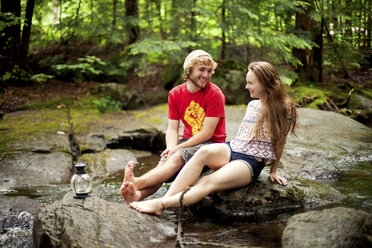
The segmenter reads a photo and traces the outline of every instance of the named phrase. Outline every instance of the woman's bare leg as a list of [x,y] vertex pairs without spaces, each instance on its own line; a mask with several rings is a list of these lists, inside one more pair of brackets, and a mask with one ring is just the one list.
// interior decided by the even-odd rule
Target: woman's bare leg
[[217,170],[228,163],[230,159],[230,150],[228,146],[224,144],[214,144],[206,145],[200,148],[195,154],[186,164],[179,173],[175,180],[168,191],[165,196],[166,197],[173,195],[179,192],[184,191],[187,187],[192,185],[199,177],[205,164],[212,169]]
[[[233,161],[213,173],[202,178],[195,186],[191,187],[189,191],[184,194],[183,203],[186,206],[192,205],[200,201],[208,194],[225,190],[242,187],[248,185],[251,180],[251,172],[247,165],[241,161]],[[134,202],[130,204],[133,208],[140,212],[152,214],[161,215],[163,208],[168,209],[176,207],[179,207],[179,201],[182,191],[173,195],[151,200],[139,202]]]

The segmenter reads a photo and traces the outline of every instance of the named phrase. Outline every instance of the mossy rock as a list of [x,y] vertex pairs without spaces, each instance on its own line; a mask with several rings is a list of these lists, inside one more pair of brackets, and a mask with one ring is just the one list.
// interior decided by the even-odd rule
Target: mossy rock
[[281,213],[284,211],[303,208],[311,208],[323,206],[341,201],[345,196],[335,189],[323,183],[307,179],[303,179],[286,174],[283,170],[279,170],[278,174],[287,178],[289,182],[287,186],[282,186],[276,183],[271,182],[268,178],[268,170],[266,167],[260,176],[258,180],[240,189],[230,190],[213,194],[205,198],[193,208],[199,216],[200,213],[211,215],[255,217]]

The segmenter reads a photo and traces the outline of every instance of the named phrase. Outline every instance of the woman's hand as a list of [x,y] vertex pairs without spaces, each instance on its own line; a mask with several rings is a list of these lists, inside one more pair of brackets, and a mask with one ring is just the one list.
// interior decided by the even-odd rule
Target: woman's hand
[[275,174],[277,173],[270,173],[268,177],[269,177],[269,178],[272,182],[276,181],[277,182],[281,185],[286,186],[288,183],[288,181],[284,178],[277,175]]

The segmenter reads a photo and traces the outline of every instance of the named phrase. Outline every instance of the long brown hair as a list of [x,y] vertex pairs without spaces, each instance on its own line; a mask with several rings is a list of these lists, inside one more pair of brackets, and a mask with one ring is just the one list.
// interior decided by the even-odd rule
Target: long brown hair
[[278,163],[281,157],[284,148],[286,137],[290,130],[295,135],[295,128],[297,124],[297,112],[294,101],[291,98],[286,92],[284,83],[282,81],[276,68],[269,63],[260,61],[258,62],[249,63],[248,70],[253,72],[264,89],[264,95],[260,98],[263,109],[257,121],[254,132],[257,138],[260,130],[264,123],[268,125],[271,141],[275,149],[276,163]]

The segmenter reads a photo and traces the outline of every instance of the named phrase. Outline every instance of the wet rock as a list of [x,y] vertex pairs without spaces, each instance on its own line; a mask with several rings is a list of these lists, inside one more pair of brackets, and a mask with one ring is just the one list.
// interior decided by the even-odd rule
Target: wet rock
[[73,198],[73,193],[71,192],[65,195],[61,202],[56,202],[48,206],[42,207],[35,218],[33,232],[34,247],[93,247],[164,247],[163,242],[166,240],[175,236],[174,225],[160,218],[149,215],[141,214],[127,206],[125,204],[113,203],[94,197],[89,197],[84,200],[78,200]]
[[327,247],[343,248],[346,247],[372,247],[372,215],[366,212],[348,208],[339,207],[337,208],[329,209],[318,211],[312,211],[292,216],[289,220],[282,236],[282,244],[284,248]]
[[0,164],[0,190],[5,191],[11,188],[16,189],[27,188],[31,186],[47,186],[51,184],[59,184],[68,182],[71,174],[72,158],[70,155],[62,152],[45,153],[25,152],[18,151],[16,152],[1,153],[0,157],[2,157]]
[[32,231],[34,215],[35,215],[40,204],[33,200],[31,200],[25,197],[19,197],[7,198],[1,197],[0,210],[0,247],[14,248],[19,247],[32,247]]
[[287,139],[287,143],[281,161],[282,165],[285,171],[296,176],[312,179],[332,179],[342,172],[342,170],[346,170],[358,162],[359,158],[365,158],[372,162],[372,157],[370,152],[372,147],[372,129],[352,119],[337,113],[311,109],[301,108],[298,110],[299,116],[299,126],[296,132],[297,136],[289,135]]
[[129,149],[129,148],[141,150],[158,151],[162,151],[166,148],[165,139],[165,133],[161,132],[154,128],[149,129],[137,129],[132,131],[128,131],[116,137],[113,137],[108,140],[107,148],[114,149],[121,148],[125,148]]
[[273,214],[277,214],[294,209],[317,207],[327,205],[331,203],[338,202],[345,198],[340,192],[329,186],[323,183],[307,179],[303,179],[289,175],[279,169],[278,174],[288,179],[288,185],[284,186],[271,182],[268,178],[268,168],[265,168],[261,174],[258,180],[241,189],[232,190],[216,193],[209,196],[204,199],[194,207],[196,214],[219,215],[230,216],[253,217],[265,216]]
[[143,156],[147,156],[151,154],[150,152],[138,151],[134,150],[118,149],[112,150],[107,148],[104,152],[96,153],[84,154],[81,158],[81,160],[89,165],[87,171],[93,179],[97,178],[104,179],[112,176],[123,170],[127,164],[127,162],[131,160],[137,163],[137,157]]
[[160,105],[150,109],[133,111],[129,111],[117,113],[110,113],[98,116],[92,116],[89,122],[82,129],[79,125],[80,120],[74,118],[74,123],[76,123],[75,134],[82,154],[86,153],[101,152],[107,148],[112,149],[117,149],[121,148],[128,149],[150,150],[154,151],[165,147],[165,134],[167,127],[168,120],[167,117],[167,105]]

